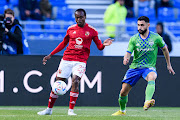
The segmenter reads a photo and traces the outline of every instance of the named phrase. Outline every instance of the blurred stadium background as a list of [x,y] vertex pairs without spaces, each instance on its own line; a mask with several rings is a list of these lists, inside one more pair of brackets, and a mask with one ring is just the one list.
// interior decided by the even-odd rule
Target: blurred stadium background
[[[107,37],[105,33],[105,25],[103,21],[104,12],[108,6],[114,2],[114,0],[82,0],[49,0],[53,7],[52,9],[53,13],[54,20],[48,19],[44,21],[29,20],[19,22],[23,25],[25,34],[30,46],[30,50],[32,55],[43,55],[48,54],[56,47],[58,43],[62,41],[67,29],[69,25],[75,24],[74,15],[74,11],[79,8],[85,9],[87,13],[87,18],[86,22],[94,27],[98,30],[100,38],[104,41]],[[118,56],[123,56],[126,50],[129,38],[134,34],[137,33],[137,27],[136,22],[138,17],[144,15],[149,16],[151,25],[150,30],[155,32],[155,26],[158,21],[162,21],[165,26],[165,32],[169,34],[171,38],[173,47],[172,53],[171,51],[170,56],[180,56],[178,46],[180,46],[180,4],[179,0],[170,0],[174,7],[162,7],[157,9],[157,16],[156,14],[155,3],[161,0],[149,0],[152,5],[148,7],[139,8],[133,7],[134,13],[135,14],[133,18],[127,18],[125,26],[126,27],[126,31],[122,33],[120,30],[116,31],[116,39],[113,45],[109,47],[102,52],[99,52],[98,53],[94,43],[92,46],[95,49],[91,49],[91,55]],[[18,5],[18,0],[1,0],[0,5],[0,13],[3,13],[4,9],[8,8],[12,8],[15,12],[15,16],[20,20]],[[134,0],[134,7],[138,0]],[[123,25],[116,25],[120,28]],[[42,29],[41,25],[44,25],[44,28]],[[63,51],[58,54],[62,55]]]

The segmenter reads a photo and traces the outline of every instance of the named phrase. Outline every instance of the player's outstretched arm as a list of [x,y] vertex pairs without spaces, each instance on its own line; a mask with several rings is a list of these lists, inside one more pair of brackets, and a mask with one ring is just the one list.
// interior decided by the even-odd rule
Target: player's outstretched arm
[[112,41],[114,41],[114,39],[109,38],[105,40],[104,39],[103,46],[108,46],[112,44]]
[[43,65],[45,65],[47,61],[48,60],[53,56],[50,54],[46,56],[43,58]]
[[123,60],[123,64],[126,65],[128,64],[131,56],[131,54],[127,52],[126,53]]
[[168,49],[165,45],[162,49],[164,55],[166,60],[167,66],[167,68],[170,74],[172,73],[174,76],[175,73],[171,65],[169,53]]

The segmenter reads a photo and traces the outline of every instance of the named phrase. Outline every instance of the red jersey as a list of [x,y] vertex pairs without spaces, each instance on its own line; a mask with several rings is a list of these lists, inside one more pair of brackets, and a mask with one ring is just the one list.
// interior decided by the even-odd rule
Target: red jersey
[[98,33],[95,28],[94,28],[86,23],[84,27],[80,27],[76,24],[69,27],[67,31],[66,35],[63,40],[51,53],[51,55],[53,55],[60,51],[69,43],[69,44],[65,51],[63,56],[63,60],[73,61],[77,61],[84,62],[86,63],[88,58],[89,58],[90,51],[90,47],[92,40],[94,41],[97,46],[97,47],[99,50],[103,50],[104,48],[104,47],[101,41],[98,37]]

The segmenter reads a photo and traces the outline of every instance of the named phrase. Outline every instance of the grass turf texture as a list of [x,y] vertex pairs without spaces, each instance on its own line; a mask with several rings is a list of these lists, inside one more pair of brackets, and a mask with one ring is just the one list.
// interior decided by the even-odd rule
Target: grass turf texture
[[143,107],[128,107],[127,110],[127,115],[125,116],[111,116],[111,114],[115,112],[120,108],[118,107],[75,107],[75,113],[79,114],[76,116],[69,116],[67,115],[68,107],[54,107],[53,110],[53,114],[51,115],[41,116],[37,115],[37,112],[45,109],[47,107],[42,106],[38,107],[39,106],[0,106],[0,120],[180,120],[180,107],[153,107],[151,108],[147,111],[143,111]]

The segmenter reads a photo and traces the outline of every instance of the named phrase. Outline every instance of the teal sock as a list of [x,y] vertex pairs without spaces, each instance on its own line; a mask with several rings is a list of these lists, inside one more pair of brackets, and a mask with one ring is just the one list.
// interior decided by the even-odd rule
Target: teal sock
[[120,96],[119,94],[119,99],[118,99],[120,107],[121,112],[122,111],[125,111],[126,109],[126,105],[128,101],[128,95],[126,96]]
[[155,81],[153,79],[152,81],[148,81],[148,82],[145,93],[146,95],[145,100],[151,100],[155,91]]

